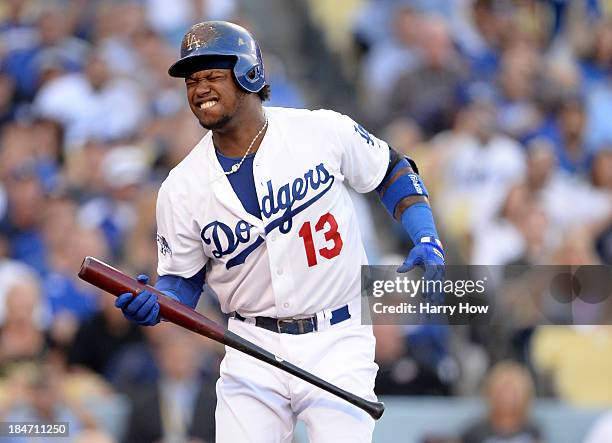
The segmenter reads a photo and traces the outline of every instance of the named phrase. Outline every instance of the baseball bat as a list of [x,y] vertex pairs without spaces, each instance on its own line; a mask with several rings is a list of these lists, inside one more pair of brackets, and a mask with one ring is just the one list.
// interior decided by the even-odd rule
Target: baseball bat
[[157,295],[160,308],[160,316],[166,320],[225,345],[233,348],[280,369],[343,399],[365,411],[376,420],[380,418],[384,411],[384,403],[369,401],[334,385],[283,359],[232,332],[189,307],[167,296],[152,286],[143,284],[105,263],[93,257],[85,257],[78,275],[83,280],[115,296],[130,292],[137,295],[146,289]]

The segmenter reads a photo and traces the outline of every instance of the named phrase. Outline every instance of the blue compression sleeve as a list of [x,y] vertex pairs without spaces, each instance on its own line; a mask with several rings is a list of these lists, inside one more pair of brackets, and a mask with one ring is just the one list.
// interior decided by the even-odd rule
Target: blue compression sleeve
[[205,267],[192,277],[188,278],[172,275],[166,275],[158,277],[157,283],[155,284],[155,288],[165,293],[184,304],[189,306],[194,309],[199,300],[205,280]]
[[422,202],[418,203],[415,203],[404,210],[401,216],[401,224],[407,232],[415,245],[420,242],[421,238],[429,236],[439,239],[435,225],[431,209],[428,204]]

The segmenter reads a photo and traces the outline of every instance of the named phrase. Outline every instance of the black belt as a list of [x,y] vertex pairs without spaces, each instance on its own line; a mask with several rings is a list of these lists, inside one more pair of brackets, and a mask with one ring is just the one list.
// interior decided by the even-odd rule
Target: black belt
[[[315,316],[297,319],[291,318],[281,318],[263,317],[254,317],[255,325],[273,332],[297,335],[317,331],[317,317]],[[332,311],[331,314],[330,324],[334,325],[350,318],[351,317],[347,304],[341,307]],[[241,321],[245,321],[247,319],[234,311],[233,317]]]

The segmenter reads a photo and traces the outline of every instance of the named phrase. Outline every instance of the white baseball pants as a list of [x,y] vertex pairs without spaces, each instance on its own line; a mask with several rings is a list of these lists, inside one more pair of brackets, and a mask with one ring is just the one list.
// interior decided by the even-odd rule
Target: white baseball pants
[[[265,363],[231,348],[226,347],[226,354],[221,364],[220,377],[217,383],[216,443],[254,442],[261,443],[291,442],[296,419],[305,422],[310,442],[314,443],[371,442],[374,425],[374,421],[367,413],[339,398]],[[236,319],[229,319],[229,329],[235,333],[286,360],[346,390],[369,400],[375,400],[374,385],[378,367],[374,361],[375,341],[371,326],[360,325],[360,316],[353,313],[351,318],[333,326],[320,321],[318,331],[299,335],[279,334]]]

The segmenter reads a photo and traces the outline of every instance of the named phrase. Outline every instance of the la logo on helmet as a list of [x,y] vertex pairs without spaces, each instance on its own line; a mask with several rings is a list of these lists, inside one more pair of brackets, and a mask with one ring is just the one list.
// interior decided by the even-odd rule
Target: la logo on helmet
[[189,51],[193,50],[194,45],[196,49],[199,49],[201,45],[199,40],[194,34],[190,33],[188,36],[187,41],[187,48]]

